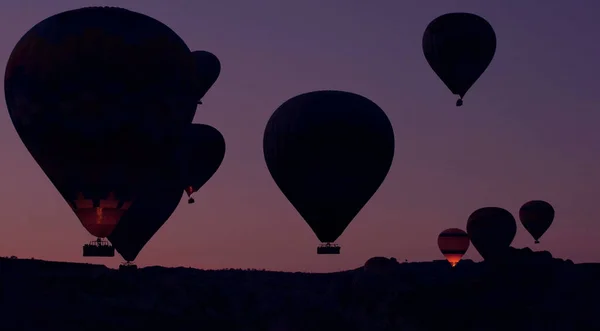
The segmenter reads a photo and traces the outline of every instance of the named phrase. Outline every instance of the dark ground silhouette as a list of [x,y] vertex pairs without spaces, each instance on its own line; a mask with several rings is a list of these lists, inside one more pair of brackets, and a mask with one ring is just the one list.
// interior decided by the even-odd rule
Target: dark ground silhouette
[[1,294],[0,306],[2,330],[129,330],[166,328],[170,330],[265,330],[269,331],[298,330],[306,331],[337,330],[600,330],[600,321],[595,316],[600,310],[600,264],[578,264],[554,258],[547,251],[535,252],[526,249],[512,249],[510,263],[499,265],[463,261],[453,270],[446,261],[400,263],[390,259],[387,263],[378,263],[378,267],[323,274],[238,270],[207,271],[189,268],[146,267],[132,272],[125,272],[98,265],[54,262],[9,258],[0,259]]

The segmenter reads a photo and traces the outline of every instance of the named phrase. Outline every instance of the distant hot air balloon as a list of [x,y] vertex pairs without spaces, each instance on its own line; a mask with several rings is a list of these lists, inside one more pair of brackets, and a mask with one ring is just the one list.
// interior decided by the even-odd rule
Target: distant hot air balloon
[[539,200],[534,200],[526,203],[519,209],[519,217],[521,222],[527,231],[531,234],[534,239],[536,244],[539,243],[539,239],[547,230],[552,224],[555,214],[554,208],[548,202]]
[[473,245],[485,260],[494,259],[503,255],[509,248],[516,234],[516,222],[512,214],[503,208],[495,207],[484,207],[473,212],[469,217],[467,223],[467,232]]
[[220,166],[224,158],[226,147],[224,138],[218,130],[208,125],[202,124],[191,124],[187,130],[185,138],[182,157],[185,188],[185,191],[189,198],[188,203],[194,203],[194,199],[191,197],[193,193],[198,191],[216,172]]
[[283,193],[301,215],[324,245],[318,248],[318,253],[339,253],[339,246],[331,245],[343,232],[349,224],[378,189],[389,171],[394,155],[394,133],[390,122],[383,110],[367,98],[353,93],[338,91],[316,91],[299,95],[285,102],[273,113],[266,126],[263,142],[263,147],[266,164],[274,180]]
[[464,231],[460,229],[455,228],[451,228],[443,231],[439,234],[438,239],[438,244],[439,248],[453,268],[456,266],[468,249],[470,245],[469,235]]
[[219,59],[212,53],[205,51],[194,51],[192,54],[195,60],[197,84],[196,87],[196,97],[198,101],[198,104],[201,104],[201,100],[207,92],[213,85],[219,77],[221,69],[221,65]]
[[194,115],[196,103],[193,87],[195,82],[193,58],[188,47],[171,29],[153,18],[121,8],[93,7],[68,11],[50,17],[37,24],[22,37],[13,50],[7,64],[5,76],[5,97],[12,122],[26,147],[89,232],[99,238],[109,236],[127,209],[131,207],[146,180],[158,172],[151,165],[158,159],[172,157],[184,126],[190,123]]
[[452,93],[461,97],[456,103],[457,107],[462,105],[462,99],[470,88],[485,71],[493,59],[496,48],[496,35],[491,25],[484,19],[474,14],[468,13],[448,13],[433,20],[427,27],[424,33],[422,43],[423,51],[428,63]]

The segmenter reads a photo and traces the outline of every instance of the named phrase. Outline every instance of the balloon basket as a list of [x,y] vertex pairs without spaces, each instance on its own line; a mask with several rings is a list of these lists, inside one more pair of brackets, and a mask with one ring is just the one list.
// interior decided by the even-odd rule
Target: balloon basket
[[115,250],[113,246],[107,241],[100,238],[87,244],[83,245],[83,257],[115,257]]
[[341,247],[337,244],[327,243],[328,244],[323,244],[317,247],[317,254],[321,255],[322,254],[326,254],[324,255],[331,254],[340,254]]
[[195,201],[193,198],[189,198],[188,200],[188,204],[192,204],[196,202]]
[[119,267],[119,270],[122,271],[126,272],[129,271],[134,271],[138,269],[137,265],[130,261],[125,261],[127,262],[123,262]]

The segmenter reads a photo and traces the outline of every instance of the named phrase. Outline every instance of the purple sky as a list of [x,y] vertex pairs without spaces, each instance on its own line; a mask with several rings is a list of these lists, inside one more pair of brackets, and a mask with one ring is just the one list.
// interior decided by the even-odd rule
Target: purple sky
[[[185,40],[192,50],[208,50],[219,57],[223,66],[220,78],[204,98],[194,121],[214,126],[224,134],[228,148],[223,164],[213,178],[196,194],[196,205],[183,203],[139,255],[137,265],[192,266],[202,268],[258,268],[306,271],[332,271],[356,267],[372,256],[393,256],[401,260],[430,260],[443,258],[437,247],[437,233],[448,227],[465,228],[467,216],[480,206],[502,206],[517,215],[520,204],[532,199],[544,199],[555,205],[556,221],[534,249],[548,249],[556,256],[580,262],[600,261],[600,129],[600,95],[598,79],[600,75],[600,21],[596,20],[600,7],[598,0],[411,1],[315,0],[197,1],[193,0],[101,1],[44,1],[4,0],[0,5],[0,65],[4,67],[14,45],[29,28],[50,15],[89,4],[119,6],[145,13],[167,24]],[[343,246],[340,256],[316,256],[317,238],[276,186],[265,165],[262,150],[262,134],[268,118],[281,103],[298,94],[319,89],[337,89],[358,93],[371,99],[386,111],[396,131],[396,156],[387,179],[337,242]],[[0,226],[0,254],[56,260],[83,261],[80,245],[92,239],[20,141],[2,101],[0,116],[0,200],[4,209]],[[456,99],[428,66],[421,49],[422,33],[429,22],[437,16],[452,11],[468,11],[485,17],[494,28],[499,42],[493,63],[467,94],[463,108],[454,107]],[[519,223],[513,247],[533,246],[533,240]],[[86,260],[114,267],[122,261],[121,257]],[[472,246],[465,258],[481,259]]]

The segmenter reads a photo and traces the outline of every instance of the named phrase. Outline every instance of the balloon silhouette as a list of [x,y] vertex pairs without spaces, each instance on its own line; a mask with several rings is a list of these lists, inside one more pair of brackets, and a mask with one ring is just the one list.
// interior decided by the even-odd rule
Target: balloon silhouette
[[274,180],[283,193],[305,220],[321,242],[326,244],[317,249],[318,253],[339,253],[339,248],[330,246],[341,234],[378,189],[389,171],[394,155],[394,133],[390,122],[383,110],[367,98],[353,93],[338,91],[315,91],[296,96],[285,102],[273,113],[266,126],[263,142],[263,147],[266,164]]
[[495,207],[484,207],[473,212],[469,217],[467,223],[467,232],[473,245],[485,260],[491,260],[502,256],[510,246],[516,234],[516,222],[512,214],[503,208]]
[[464,231],[460,229],[455,228],[451,228],[443,231],[439,234],[438,239],[438,246],[440,250],[452,267],[456,266],[468,249],[470,245],[469,235]]
[[188,203],[194,203],[192,196],[193,193],[198,191],[218,170],[224,158],[225,154],[226,146],[224,138],[218,130],[208,125],[202,124],[193,124],[188,128],[184,143],[182,171],[185,175],[185,191],[189,198]]
[[195,51],[191,53],[195,62],[197,83],[196,88],[196,97],[198,101],[198,104],[202,104],[201,100],[204,96],[217,80],[220,74],[221,66],[219,59],[212,53],[205,51]]
[[555,214],[554,208],[548,202],[539,200],[534,200],[526,203],[519,209],[519,217],[521,222],[525,228],[531,235],[534,239],[536,244],[539,243],[539,238],[546,232],[553,222]]
[[167,221],[176,209],[181,200],[183,192],[180,185],[170,187],[160,186],[149,191],[138,199],[123,217],[115,229],[108,237],[113,246],[122,257],[127,261],[134,261],[145,246],[158,231]]
[[107,238],[126,261],[134,261],[145,246],[171,216],[179,204],[183,195],[184,179],[180,171],[181,167],[180,160],[177,156],[169,158],[163,158],[154,162],[153,167],[159,170],[156,175],[148,179],[141,184],[143,189],[136,201],[123,216],[114,230]]
[[50,17],[37,24],[21,38],[11,53],[5,71],[5,97],[11,119],[23,143],[91,235],[102,238],[110,235],[126,211],[131,207],[147,179],[157,175],[158,170],[152,166],[157,159],[173,157],[183,127],[191,122],[196,106],[193,88],[195,82],[193,58],[185,43],[169,28],[153,18],[121,8],[94,7],[67,11]]
[[494,56],[496,48],[496,35],[491,25],[484,19],[474,14],[468,13],[448,13],[433,20],[427,27],[424,33],[422,42],[423,52],[428,63],[452,93],[460,97],[455,105],[462,106],[462,98],[488,67]]

